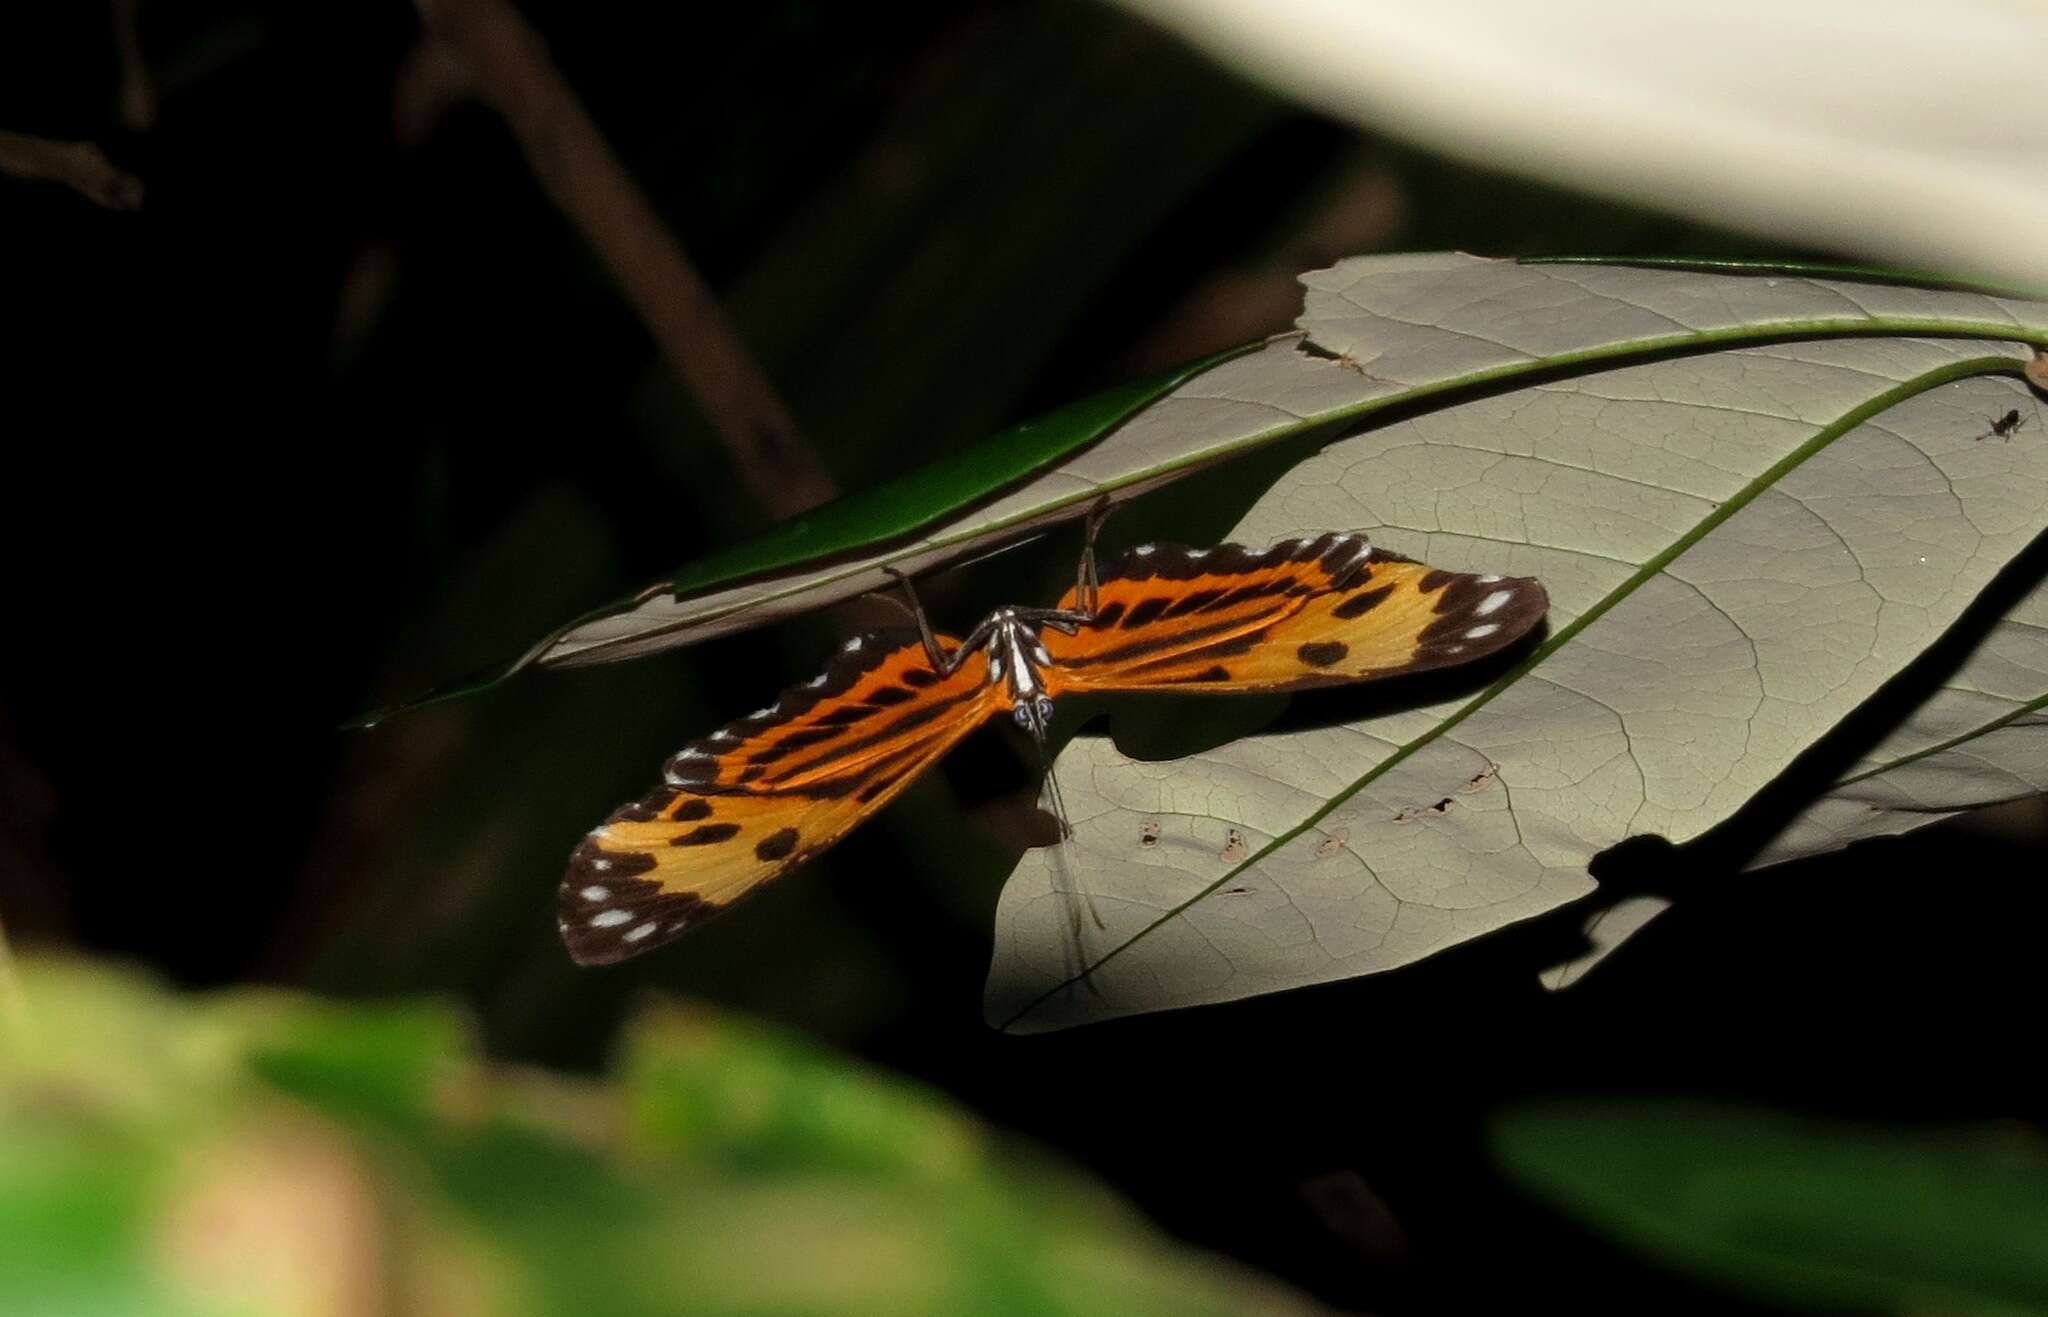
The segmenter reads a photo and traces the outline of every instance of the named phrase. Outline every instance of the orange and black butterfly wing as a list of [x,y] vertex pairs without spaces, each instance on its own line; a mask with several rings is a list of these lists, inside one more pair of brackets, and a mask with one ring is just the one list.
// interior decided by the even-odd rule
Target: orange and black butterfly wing
[[[1041,638],[1053,662],[1047,678],[1050,691],[1154,689],[1225,692],[1277,691],[1340,684],[1470,662],[1513,643],[1544,617],[1548,604],[1544,588],[1533,579],[1445,572],[1371,547],[1362,534],[1347,533],[1286,541],[1258,551],[1233,544],[1200,551],[1172,545],[1145,545],[1128,552],[1099,587],[1093,620],[1071,637],[1046,627]],[[1059,607],[1078,610],[1080,602],[1071,590]]]
[[559,926],[572,958],[584,965],[613,963],[666,943],[822,850],[878,810],[970,731],[1004,707],[1004,695],[988,682],[986,656],[972,653],[949,675],[936,672],[914,632],[862,636],[840,651],[817,680],[788,690],[775,704],[687,746],[666,763],[663,786],[615,812],[574,850],[559,895]]

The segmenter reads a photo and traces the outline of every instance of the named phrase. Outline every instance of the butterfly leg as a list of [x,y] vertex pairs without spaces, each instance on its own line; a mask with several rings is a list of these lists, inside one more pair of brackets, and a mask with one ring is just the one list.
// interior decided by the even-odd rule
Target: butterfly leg
[[961,654],[965,652],[965,646],[948,656],[939,647],[927,616],[908,576],[892,567],[884,566],[882,570],[895,579],[909,602],[881,595],[909,612],[917,627],[925,650],[934,670],[942,675],[948,675],[958,666]]
[[1017,610],[1021,619],[1036,625],[1049,626],[1069,636],[1077,634],[1079,628],[1094,621],[1094,613],[1085,611],[1044,609],[1046,610]]
[[993,629],[989,619],[979,625],[948,655],[939,646],[920,601],[908,577],[894,568],[884,566],[882,570],[895,579],[902,589],[909,602],[884,595],[878,596],[905,610],[915,621],[924,647],[935,672],[944,677],[957,670],[964,658],[983,644]]
[[1107,495],[1103,495],[1092,507],[1085,522],[1084,544],[1077,569],[1075,597],[1081,607],[1078,611],[1086,615],[1082,620],[1089,620],[1095,612],[1100,582],[1097,568],[1096,541],[1102,526],[1112,511],[1112,505]]

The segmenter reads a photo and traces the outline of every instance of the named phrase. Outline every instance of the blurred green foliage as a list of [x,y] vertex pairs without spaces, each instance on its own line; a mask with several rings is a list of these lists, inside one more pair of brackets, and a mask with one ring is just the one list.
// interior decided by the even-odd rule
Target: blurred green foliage
[[650,1004],[634,1014],[610,1079],[581,1079],[484,1065],[458,1012],[435,1002],[347,1006],[274,991],[177,997],[139,975],[75,960],[32,960],[23,969],[24,1016],[0,1038],[0,1306],[37,1316],[351,1314],[1176,1313],[1307,1310],[1281,1289],[1166,1242],[1095,1185],[995,1135],[930,1092],[839,1061],[782,1035],[697,1005]]
[[1656,1261],[1758,1299],[1807,1310],[1935,1314],[2009,1314],[2048,1311],[2048,1142],[2033,1127],[1909,1128],[1797,1119],[1762,1111],[1669,1100],[1606,1101],[1529,1106],[1501,1114],[1493,1124],[1495,1156],[1521,1188],[1599,1233]]

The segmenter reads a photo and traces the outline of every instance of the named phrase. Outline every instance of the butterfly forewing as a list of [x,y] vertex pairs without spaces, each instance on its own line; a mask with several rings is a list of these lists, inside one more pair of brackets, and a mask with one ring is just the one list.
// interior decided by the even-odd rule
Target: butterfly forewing
[[849,642],[814,682],[790,689],[773,705],[687,746],[667,763],[662,787],[616,812],[576,848],[560,890],[558,920],[570,953],[581,964],[611,963],[664,944],[830,844],[887,802],[975,727],[1006,705],[987,679],[986,657],[969,653],[951,673],[940,675],[913,633],[886,633]]
[[[1468,662],[1511,644],[1536,624],[1547,610],[1547,595],[1534,579],[1451,573],[1375,549],[1354,532],[1291,540],[1258,551],[1231,544],[1201,551],[1166,545],[1146,546],[1125,556],[1097,590],[1094,619],[1071,636],[1048,628],[1041,637],[1054,663],[1048,682],[1053,691],[1171,689],[1226,692],[1275,691],[1346,683]],[[1079,608],[1081,601],[1071,590],[1060,607]]]
[[[1525,635],[1544,615],[1548,598],[1535,580],[1447,572],[1373,549],[1359,533],[1296,539],[1259,550],[1228,544],[1208,551],[1153,544],[1127,553],[1088,602],[1071,590],[1058,607],[1067,616],[1038,630],[1043,650],[1017,642],[1018,613],[992,614],[989,645],[1009,644],[1010,672],[994,673],[986,648],[962,655],[949,673],[935,666],[914,632],[883,633],[848,642],[817,679],[786,692],[775,704],[685,747],[665,766],[663,786],[616,812],[576,848],[560,892],[559,925],[573,957],[584,965],[617,961],[666,943],[832,843],[885,804],[971,731],[1042,683],[1037,698],[1084,690],[1274,691],[1351,682],[1473,661]],[[958,642],[941,636],[940,651],[951,655]]]

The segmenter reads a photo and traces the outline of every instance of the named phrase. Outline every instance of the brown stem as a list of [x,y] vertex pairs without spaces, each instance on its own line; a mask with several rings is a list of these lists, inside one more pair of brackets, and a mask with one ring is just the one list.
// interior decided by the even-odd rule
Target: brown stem
[[156,112],[155,93],[142,52],[139,30],[139,0],[112,0],[112,25],[119,66],[118,111],[123,125],[132,131],[143,132],[153,126]]
[[62,182],[96,203],[109,209],[132,210],[141,207],[144,186],[138,179],[115,166],[95,143],[83,141],[60,141],[0,129],[0,171],[25,179]]
[[836,495],[836,483],[801,435],[786,407],[740,340],[733,325],[638,187],[634,184],[550,59],[542,40],[506,0],[417,0],[428,31],[461,53],[486,98],[506,119],[544,188],[593,245],[652,332],[661,352],[692,392],[727,449],[739,476],[756,499],[777,517],[791,516]]

